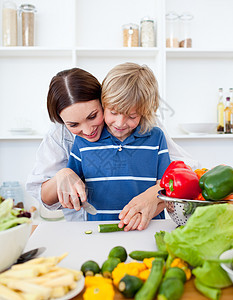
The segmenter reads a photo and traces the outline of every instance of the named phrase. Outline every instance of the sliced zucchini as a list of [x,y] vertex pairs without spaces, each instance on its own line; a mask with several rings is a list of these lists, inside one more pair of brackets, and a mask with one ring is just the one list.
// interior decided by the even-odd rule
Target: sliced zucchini
[[108,232],[123,231],[124,231],[124,226],[123,228],[119,228],[118,225],[119,224],[99,224],[98,227],[98,232],[103,233]]

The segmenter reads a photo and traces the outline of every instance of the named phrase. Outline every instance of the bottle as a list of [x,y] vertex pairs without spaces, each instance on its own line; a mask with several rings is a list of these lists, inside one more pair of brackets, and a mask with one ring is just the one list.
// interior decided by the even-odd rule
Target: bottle
[[34,46],[34,17],[36,10],[34,5],[28,4],[22,4],[19,9],[21,19],[22,29],[22,46]]
[[233,88],[229,88],[230,100],[230,107],[233,115]]
[[224,133],[228,134],[231,133],[232,133],[232,112],[230,106],[230,97],[227,97],[226,99],[226,103],[224,111]]
[[170,12],[166,14],[166,47],[169,48],[177,48],[179,47],[178,34],[178,27],[179,15],[174,12]]
[[10,182],[3,182],[3,184],[1,187],[0,192],[1,196],[5,198],[5,199],[10,198],[12,198],[14,201],[14,205],[16,205],[21,208],[24,208],[24,204],[23,190],[18,181],[14,181]]
[[2,14],[2,32],[3,42],[3,46],[17,46],[17,8],[16,4],[12,1],[6,1],[3,3]]
[[154,47],[155,45],[155,36],[154,21],[148,17],[145,17],[141,20],[140,25],[140,46],[143,47]]
[[191,31],[193,15],[192,15],[188,13],[183,13],[180,17],[180,40],[179,47],[186,48],[191,48],[192,46],[192,35]]
[[123,25],[123,47],[138,47],[139,45],[139,25],[130,23],[128,24]]
[[219,88],[218,93],[219,91],[219,99],[217,107],[217,123],[218,121],[217,132],[220,133],[224,133],[224,111],[223,94],[223,88]]

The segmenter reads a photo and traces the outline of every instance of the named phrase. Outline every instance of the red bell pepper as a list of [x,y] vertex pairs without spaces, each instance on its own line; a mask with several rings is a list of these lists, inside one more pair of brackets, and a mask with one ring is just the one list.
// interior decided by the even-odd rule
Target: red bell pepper
[[[174,162],[173,166],[169,166],[165,172],[161,180],[160,185],[160,186],[166,190],[166,195],[173,198],[188,199],[193,199],[197,197],[201,191],[201,190],[199,186],[199,180],[197,174],[189,167],[185,165],[185,167],[179,167],[180,164],[177,163],[177,166]],[[172,167],[176,165],[175,169]]]
[[172,170],[176,168],[183,168],[187,169],[192,170],[191,167],[187,166],[183,161],[172,161],[169,165],[165,171],[160,183],[160,184],[162,188],[162,184],[164,187],[165,182],[164,181],[166,174],[170,172],[170,170]]

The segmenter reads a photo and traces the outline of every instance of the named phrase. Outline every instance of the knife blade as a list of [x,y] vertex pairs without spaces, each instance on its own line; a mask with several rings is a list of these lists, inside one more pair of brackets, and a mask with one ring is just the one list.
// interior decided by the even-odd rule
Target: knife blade
[[90,214],[95,215],[97,214],[97,211],[95,207],[86,201],[84,202],[83,203],[79,197],[80,206],[82,206],[84,210]]

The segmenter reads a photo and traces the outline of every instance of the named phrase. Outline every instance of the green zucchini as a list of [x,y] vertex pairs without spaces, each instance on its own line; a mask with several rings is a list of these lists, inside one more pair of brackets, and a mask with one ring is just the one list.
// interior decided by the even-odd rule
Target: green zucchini
[[121,246],[117,246],[113,248],[112,248],[109,253],[108,257],[116,257],[120,259],[122,261],[120,262],[125,262],[127,258],[127,252],[125,248]]
[[108,278],[112,278],[112,272],[119,263],[121,263],[121,260],[119,258],[113,257],[111,257],[107,259],[103,264],[101,270],[102,275],[103,273],[103,277]]
[[159,300],[179,300],[181,297],[183,293],[184,289],[184,284],[180,279],[176,278],[168,278],[163,281],[162,282],[160,286],[157,298]]
[[161,282],[163,274],[164,260],[163,258],[157,257],[154,260],[153,259],[151,271],[149,276],[143,285],[136,294],[135,296],[135,300],[150,300],[154,299],[156,293]]
[[84,276],[94,276],[95,274],[100,272],[100,268],[98,264],[95,261],[89,260],[85,262],[84,262],[81,267],[81,271],[83,272]]
[[137,291],[142,287],[143,283],[143,281],[139,278],[138,277],[126,274],[120,281],[118,287],[119,291],[127,298],[133,298]]
[[180,268],[176,267],[171,267],[173,268],[169,268],[165,273],[163,280],[167,279],[168,278],[176,278],[180,279],[184,284],[186,281],[186,275],[184,271]]
[[166,251],[132,251],[129,255],[131,258],[136,260],[143,261],[144,258],[159,257],[163,258],[165,261],[168,255],[168,252]]
[[123,231],[124,231],[124,226],[123,228],[119,228],[118,225],[119,224],[99,224],[98,227],[98,232],[103,233],[108,232]]

